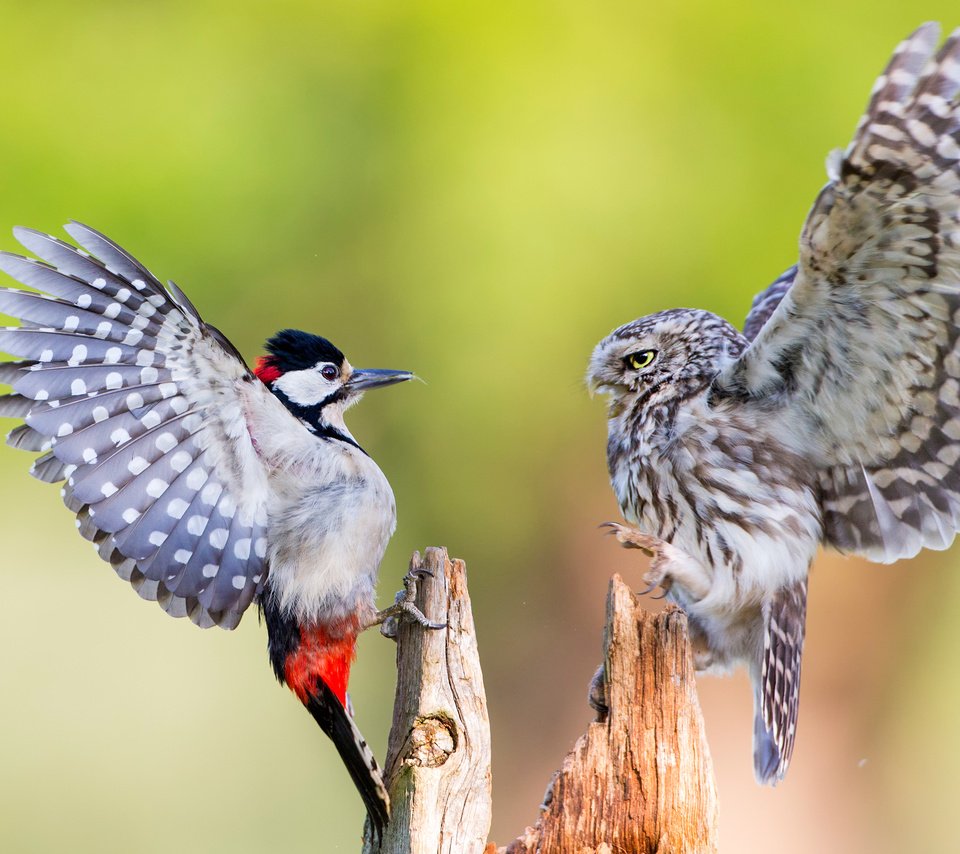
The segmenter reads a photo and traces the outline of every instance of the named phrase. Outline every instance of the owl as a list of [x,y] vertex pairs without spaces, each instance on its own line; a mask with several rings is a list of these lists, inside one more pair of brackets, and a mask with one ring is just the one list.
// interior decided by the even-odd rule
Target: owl
[[742,333],[720,317],[695,308],[664,311],[621,326],[597,344],[589,363],[588,386],[609,396],[607,460],[612,484],[628,526],[613,525],[618,540],[653,555],[649,579],[687,612],[698,670],[723,672],[743,664],[751,676],[755,698],[754,769],[760,783],[777,783],[787,771],[795,740],[809,568],[820,545],[886,563],[950,545],[960,525],[960,111],[960,29],[937,50],[939,28],[927,23],[900,44],[877,83],[850,146],[828,157],[828,182],[815,201],[801,232],[798,261],[755,299]]

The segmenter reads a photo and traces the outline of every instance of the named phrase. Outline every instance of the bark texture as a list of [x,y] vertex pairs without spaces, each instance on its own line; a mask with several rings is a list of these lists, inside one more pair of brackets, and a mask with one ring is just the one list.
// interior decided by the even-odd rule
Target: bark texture
[[491,817],[490,733],[483,684],[463,561],[449,561],[445,549],[431,548],[414,556],[410,567],[428,569],[433,575],[420,582],[416,604],[430,620],[448,622],[445,630],[429,630],[413,623],[401,623],[397,636],[398,683],[385,774],[392,801],[392,816],[379,850],[365,835],[364,854],[513,854],[710,854],[717,851],[717,800],[711,761],[697,695],[685,614],[674,607],[656,616],[644,611],[638,598],[617,575],[610,582],[603,644],[606,711],[576,743],[552,781],[537,822],[504,848],[487,841]]
[[692,854],[716,853],[718,812],[713,772],[697,695],[685,613],[673,607],[657,616],[643,611],[637,596],[615,575],[608,592],[604,645],[606,714],[588,727],[555,776],[539,820],[518,839],[498,851],[502,854]]
[[[397,631],[398,677],[393,720],[384,772],[392,803],[392,815],[379,850],[384,854],[479,854],[484,851],[491,821],[490,735],[484,688],[464,562],[449,560],[445,548],[427,548],[423,557],[415,552],[410,569],[425,569],[432,573],[418,584],[417,606],[430,620],[447,623],[447,629],[431,630],[403,620]],[[364,854],[378,852],[370,839],[369,824],[365,834]]]

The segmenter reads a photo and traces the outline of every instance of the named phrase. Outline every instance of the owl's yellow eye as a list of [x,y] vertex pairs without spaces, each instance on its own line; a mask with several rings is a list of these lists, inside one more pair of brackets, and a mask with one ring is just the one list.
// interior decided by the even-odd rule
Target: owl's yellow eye
[[651,364],[657,354],[657,350],[643,350],[626,356],[624,360],[628,367],[637,370],[643,369]]

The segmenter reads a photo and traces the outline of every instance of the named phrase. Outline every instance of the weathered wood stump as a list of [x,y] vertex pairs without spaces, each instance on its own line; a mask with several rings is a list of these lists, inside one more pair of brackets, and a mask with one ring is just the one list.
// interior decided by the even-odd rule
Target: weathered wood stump
[[[389,738],[385,775],[393,809],[380,851],[388,854],[468,854],[483,851],[491,823],[491,754],[489,722],[474,625],[463,560],[449,561],[445,548],[428,548],[422,558],[415,552],[410,569],[424,568],[433,574],[419,583],[416,604],[430,620],[447,623],[447,629],[433,630],[402,621],[397,632],[397,682],[393,721]],[[363,851],[372,854],[378,850],[372,845],[367,827]]]
[[[448,622],[446,630],[427,630],[415,624],[401,624],[398,634],[396,701],[385,769],[393,811],[380,851],[388,854],[707,854],[717,851],[717,799],[710,756],[699,706],[685,614],[674,607],[654,616],[642,610],[638,597],[615,575],[608,592],[603,648],[607,713],[589,725],[553,779],[537,822],[504,848],[487,841],[491,817],[490,735],[483,684],[463,561],[450,561],[444,549],[432,548],[411,562],[434,573],[419,586],[417,604],[431,620]],[[364,854],[376,853],[366,828]]]
[[718,809],[713,771],[697,695],[685,613],[675,607],[656,615],[643,611],[638,598],[617,575],[612,578],[608,594],[604,640],[606,715],[590,726],[565,759],[548,792],[547,804],[536,824],[499,852],[503,854],[666,854],[706,854],[717,850]]

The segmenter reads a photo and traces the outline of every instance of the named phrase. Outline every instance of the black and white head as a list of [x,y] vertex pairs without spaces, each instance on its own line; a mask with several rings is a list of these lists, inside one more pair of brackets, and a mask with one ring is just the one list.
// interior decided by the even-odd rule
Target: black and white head
[[692,309],[673,309],[644,317],[617,328],[600,342],[593,351],[587,373],[587,384],[591,391],[611,395],[610,416],[615,416],[626,410],[662,404],[689,397],[704,390],[729,360],[738,356],[747,345],[743,336],[725,320],[709,312]]
[[256,362],[255,373],[290,411],[318,435],[352,441],[344,426],[343,413],[361,398],[366,390],[390,385],[412,379],[413,373],[401,370],[353,368],[338,348],[325,338],[298,330],[286,329],[271,337],[266,344],[267,354]]

